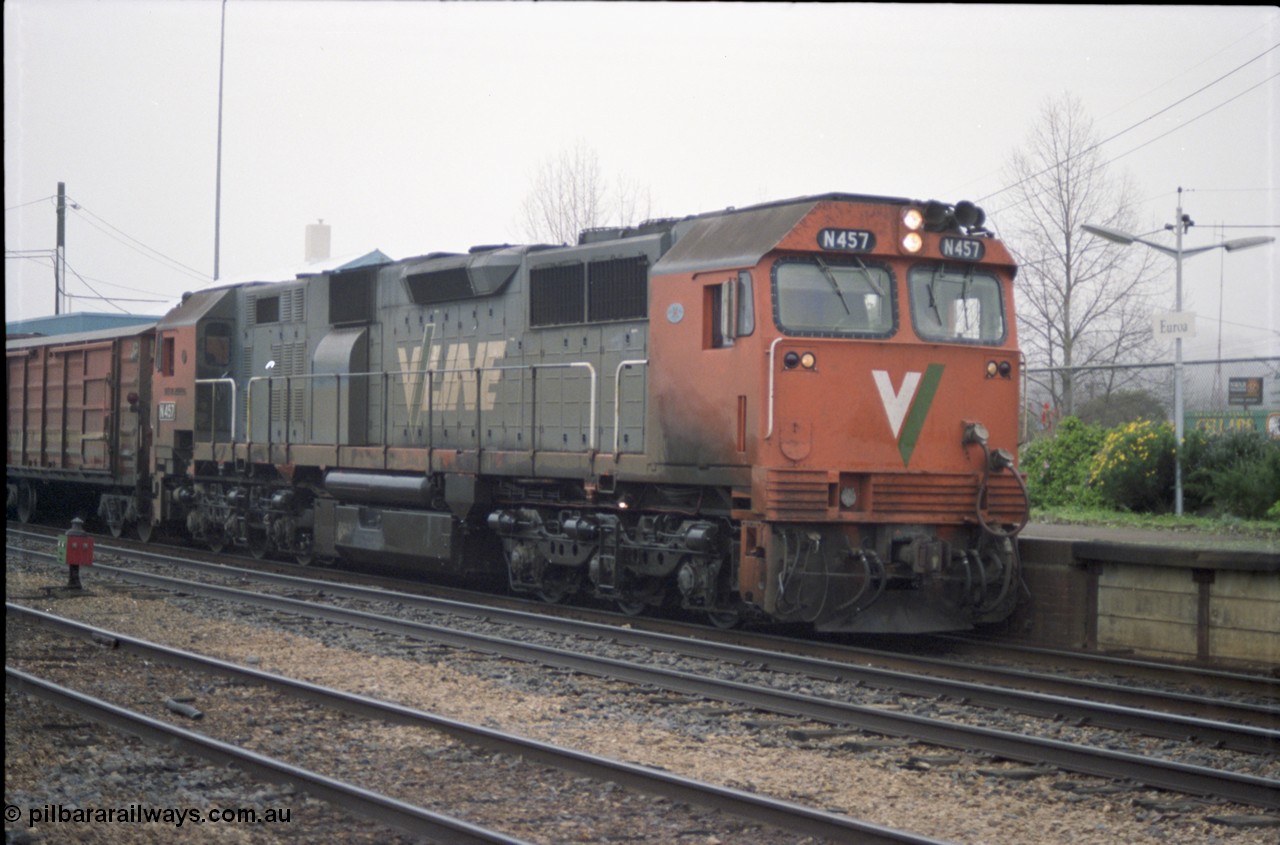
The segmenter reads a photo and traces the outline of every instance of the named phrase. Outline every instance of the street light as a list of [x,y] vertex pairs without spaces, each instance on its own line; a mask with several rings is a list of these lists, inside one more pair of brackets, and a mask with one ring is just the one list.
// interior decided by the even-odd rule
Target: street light
[[[1195,223],[1182,210],[1181,198],[1183,189],[1178,187],[1178,205],[1175,224],[1165,226],[1166,230],[1173,229],[1176,234],[1176,246],[1172,248],[1111,228],[1084,223],[1081,227],[1087,233],[1124,246],[1138,242],[1176,259],[1176,295],[1175,310],[1180,313],[1182,309],[1182,260],[1187,257],[1220,248],[1230,252],[1268,244],[1274,241],[1275,237],[1254,237],[1237,239],[1216,244],[1187,249],[1183,249],[1183,233]],[[1175,514],[1183,515],[1182,459],[1184,431],[1183,414],[1183,382],[1182,339],[1179,335],[1175,340],[1175,394],[1174,398],[1175,436]]]

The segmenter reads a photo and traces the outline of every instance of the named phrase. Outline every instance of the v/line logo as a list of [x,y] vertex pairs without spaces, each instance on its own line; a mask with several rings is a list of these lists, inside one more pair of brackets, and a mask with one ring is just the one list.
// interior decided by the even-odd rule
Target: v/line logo
[[930,364],[923,374],[916,372],[907,372],[899,388],[894,389],[888,371],[875,369],[872,373],[893,434],[897,440],[904,467],[908,465],[938,387],[944,368],[942,364]]

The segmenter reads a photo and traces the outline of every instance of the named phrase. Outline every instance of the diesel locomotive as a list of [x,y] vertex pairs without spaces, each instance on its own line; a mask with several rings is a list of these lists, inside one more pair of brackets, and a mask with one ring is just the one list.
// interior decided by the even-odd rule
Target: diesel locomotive
[[8,341],[8,502],[23,520],[51,501],[82,501],[113,531],[180,534],[214,548],[241,546],[260,556],[394,564],[447,578],[498,577],[513,590],[554,602],[578,595],[604,600],[633,615],[658,606],[692,610],[725,627],[746,619],[805,624],[820,630],[881,633],[956,630],[1007,618],[1020,592],[1016,534],[1028,518],[1025,491],[1015,465],[1020,367],[1014,319],[1014,261],[973,204],[829,194],[583,233],[576,245],[485,246],[267,283],[236,284],[192,293],[156,323],[123,330]]

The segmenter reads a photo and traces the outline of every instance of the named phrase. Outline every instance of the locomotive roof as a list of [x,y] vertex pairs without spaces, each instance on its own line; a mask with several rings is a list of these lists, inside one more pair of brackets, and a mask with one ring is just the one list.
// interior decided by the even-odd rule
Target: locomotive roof
[[679,223],[676,228],[680,234],[676,244],[653,266],[654,275],[695,272],[706,269],[754,265],[769,252],[818,204],[824,202],[839,202],[905,205],[913,202],[909,199],[837,193],[831,193],[766,203],[739,209],[729,209],[695,216]]
[[252,287],[254,283],[244,285],[230,285],[184,294],[181,303],[161,319],[159,328],[164,329],[195,324],[213,309],[221,303],[228,292],[238,287]]

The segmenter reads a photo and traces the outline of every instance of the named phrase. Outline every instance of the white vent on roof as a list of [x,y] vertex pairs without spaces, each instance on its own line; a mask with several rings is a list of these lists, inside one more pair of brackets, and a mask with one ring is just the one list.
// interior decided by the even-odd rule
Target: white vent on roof
[[315,224],[308,224],[306,228],[304,260],[308,263],[324,260],[330,258],[330,227],[320,220]]

